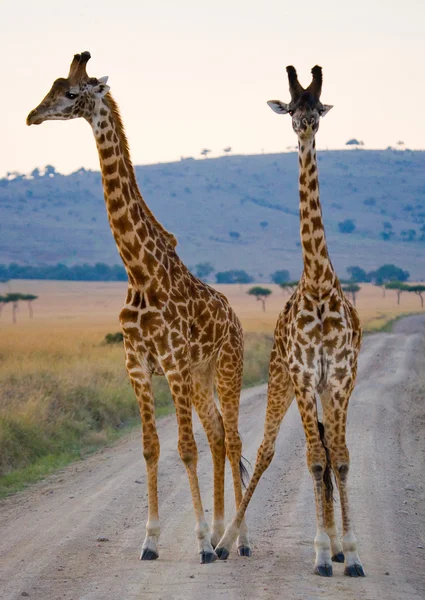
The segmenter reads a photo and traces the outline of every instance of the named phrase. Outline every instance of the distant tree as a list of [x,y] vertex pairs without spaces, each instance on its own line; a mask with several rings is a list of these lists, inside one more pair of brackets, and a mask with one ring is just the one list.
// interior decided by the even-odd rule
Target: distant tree
[[6,303],[11,303],[12,305],[12,320],[15,325],[17,321],[18,304],[22,299],[22,294],[18,293],[9,293],[6,297]]
[[266,308],[265,304],[268,297],[272,292],[269,288],[265,288],[260,286],[253,286],[247,293],[256,297],[256,300],[261,302],[262,304],[263,312],[265,312]]
[[346,219],[346,220],[339,222],[338,225],[339,231],[342,233],[352,233],[356,228],[354,221],[350,219]]
[[404,282],[408,280],[410,273],[392,264],[385,264],[380,267],[375,271],[368,273],[369,280],[374,282],[379,285],[394,281],[399,282]]
[[123,333],[121,332],[118,332],[114,333],[107,333],[104,340],[105,344],[111,344],[122,343],[123,341]]
[[27,302],[29,313],[29,317],[32,318],[33,318],[33,309],[32,304],[38,297],[38,296],[30,294],[25,294],[27,295],[22,295],[22,300]]
[[261,229],[266,229],[268,226],[268,221],[262,221],[261,220],[260,225],[263,228]]
[[407,229],[409,230],[402,230],[401,232],[401,236],[403,240],[403,241],[410,242],[415,240],[416,238],[416,230],[412,229]]
[[229,235],[231,238],[236,240],[240,238],[240,233],[236,231],[231,231],[230,230]]
[[[3,284],[7,285],[8,290],[10,291],[10,279],[5,277],[0,277],[0,284]],[[0,265],[0,270],[2,267],[2,265]],[[3,268],[2,270],[4,270]]]
[[280,284],[280,287],[285,291],[287,291],[291,294],[296,287],[298,286],[299,282],[300,281],[293,280],[295,281],[291,281],[285,282]]
[[270,276],[273,282],[274,283],[280,285],[290,280],[290,275],[289,271],[285,270],[278,270],[274,272],[273,272]]
[[353,302],[353,305],[356,306],[356,296],[359,291],[360,291],[361,287],[356,283],[350,283],[342,286],[342,290],[347,294],[350,294]]
[[3,309],[7,302],[7,300],[5,296],[0,296],[0,318]]
[[205,148],[201,150],[200,154],[206,158],[209,153],[211,153],[211,150],[206,148]]
[[366,282],[370,281],[368,275],[365,270],[358,266],[351,266],[347,267],[347,269],[348,274],[349,272],[350,278],[350,282]]
[[231,153],[232,149],[233,148],[229,146],[223,149],[223,151],[227,154]]
[[203,280],[207,279],[210,274],[214,272],[214,268],[211,263],[207,262],[203,262],[205,263],[199,263],[195,266],[194,270],[195,274],[199,279]]
[[384,229],[391,230],[393,229],[393,224],[392,226],[391,222],[386,221],[382,223],[384,224],[383,225]]
[[385,288],[391,290],[395,290],[397,294],[397,305],[401,304],[400,303],[400,299],[402,292],[407,291],[409,291],[409,286],[404,283],[400,281],[392,281],[385,284]]
[[219,284],[224,284],[228,283],[232,284],[236,283],[243,284],[252,283],[253,279],[250,275],[243,270],[228,270],[230,271],[218,272],[216,274],[216,282]]
[[46,165],[45,168],[45,175],[48,176],[56,175],[56,170],[54,166],[50,165]]
[[420,298],[421,303],[421,307],[424,308],[424,302],[423,295],[425,292],[425,285],[421,285],[417,284],[419,285],[411,285],[407,286],[409,292],[417,294]]
[[347,141],[345,145],[362,146],[364,146],[364,142],[362,141],[360,141],[354,138],[352,138]]

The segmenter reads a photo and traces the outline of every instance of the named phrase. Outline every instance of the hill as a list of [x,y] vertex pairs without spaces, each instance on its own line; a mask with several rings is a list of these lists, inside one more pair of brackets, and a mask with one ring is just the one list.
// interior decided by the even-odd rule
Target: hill
[[[298,208],[298,163],[296,152],[274,155],[234,156],[202,160],[186,159],[179,162],[135,167],[142,194],[157,217],[179,240],[178,252],[189,267],[208,260],[217,270],[244,269],[258,280],[265,279],[276,269],[287,268],[296,279],[301,271]],[[328,243],[333,263],[343,277],[347,266],[359,265],[369,271],[384,263],[394,263],[410,271],[412,279],[423,279],[425,271],[425,151],[397,151],[389,149],[384,151],[351,150],[319,152],[321,195]],[[53,167],[47,167],[44,173],[36,170],[29,176],[14,173],[0,180],[0,263],[39,264],[64,263],[68,265],[102,262],[112,265],[120,262],[106,216],[100,173],[82,169],[67,176],[57,173]]]

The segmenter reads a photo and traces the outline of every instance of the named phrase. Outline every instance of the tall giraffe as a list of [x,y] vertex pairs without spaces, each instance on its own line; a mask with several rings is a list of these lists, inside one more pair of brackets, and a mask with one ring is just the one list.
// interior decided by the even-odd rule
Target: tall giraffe
[[[349,466],[349,455],[346,443],[346,420],[349,399],[354,386],[362,334],[357,313],[344,294],[329,257],[321,212],[315,144],[315,135],[319,127],[319,120],[333,107],[321,104],[322,70],[318,65],[312,69],[312,83],[305,89],[299,84],[295,68],[290,65],[287,69],[291,99],[289,105],[279,101],[268,101],[269,106],[279,114],[290,113],[293,128],[298,137],[299,155],[300,230],[303,254],[304,270],[298,286],[278,318],[270,363],[268,397],[263,441],[259,449],[253,475],[234,519],[215,550],[221,559],[227,557],[250,500],[261,476],[273,458],[276,438],[283,418],[295,395],[307,440],[307,464],[313,479],[316,509],[317,531],[314,542],[316,551],[315,572],[323,576],[332,576],[332,560],[345,563],[345,574],[351,576],[364,576],[364,571],[358,555],[356,538],[353,532],[348,502],[347,481]],[[340,493],[343,531],[342,548],[334,521],[332,470]],[[323,424],[318,421],[317,396],[322,402]]]
[[[175,406],[178,424],[178,451],[187,471],[196,518],[196,532],[201,563],[212,563],[217,557],[213,549],[224,532],[224,490],[225,458],[227,454],[231,464],[237,508],[242,499],[241,476],[241,442],[238,431],[238,419],[243,360],[243,332],[239,321],[225,297],[192,275],[175,252],[176,240],[154,217],[139,191],[119,110],[106,85],[108,77],[88,78],[86,68],[90,53],[75,54],[67,79],[57,79],[44,99],[27,117],[27,125],[39,124],[47,120],[66,120],[81,117],[86,119],[92,127],[99,155],[108,218],[117,247],[128,274],[129,282],[127,297],[120,315],[126,356],[126,367],[139,404],[142,423],[143,452],[146,463],[148,488],[148,518],[141,556],[142,560],[158,559],[159,524],[157,479],[160,448],[155,421],[152,374],[166,375]],[[214,512],[211,532],[204,515],[197,475],[197,449],[192,426],[192,404],[198,414],[206,433],[212,453],[214,473]],[[249,556],[251,552],[246,525],[242,523],[239,539],[239,554]],[[219,396],[221,414],[216,405],[213,394],[214,382]]]

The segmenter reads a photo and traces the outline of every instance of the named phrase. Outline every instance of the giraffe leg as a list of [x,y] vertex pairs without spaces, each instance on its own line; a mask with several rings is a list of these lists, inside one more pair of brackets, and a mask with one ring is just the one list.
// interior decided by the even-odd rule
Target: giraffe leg
[[213,391],[213,386],[212,367],[206,369],[195,371],[192,376],[193,394],[193,403],[207,436],[212,455],[214,474],[214,507],[211,542],[214,548],[224,532],[224,499],[225,465],[226,454],[225,445],[225,436],[222,417],[215,403]]
[[175,405],[178,425],[178,448],[180,456],[185,466],[188,476],[196,519],[196,525],[195,530],[198,541],[198,548],[201,563],[210,563],[216,560],[217,556],[212,546],[210,530],[204,514],[197,473],[197,467],[198,451],[193,433],[192,416],[192,383],[189,368],[189,358],[184,353],[184,359],[172,363],[170,358],[160,361],[169,384],[172,397]]
[[216,549],[219,558],[226,559],[229,555],[231,548],[237,537],[244,519],[244,515],[258,483],[262,475],[270,464],[274,455],[276,439],[283,419],[294,397],[294,390],[287,371],[284,365],[279,351],[275,343],[271,355],[269,377],[268,398],[263,440],[259,448],[253,474],[232,523],[228,525],[225,532]]
[[[323,493],[324,515],[325,525],[325,529],[330,539],[332,556],[332,561],[341,563],[344,562],[344,555],[341,542],[335,522],[334,505],[334,500],[324,488]],[[320,395],[323,406],[327,405],[329,400],[328,399],[327,392]],[[326,411],[324,409],[323,416],[323,422],[326,438],[326,432],[328,428]]]
[[146,526],[146,536],[142,546],[140,560],[154,560],[158,558],[158,541],[160,533],[160,528],[158,508],[158,497],[157,484],[158,464],[160,452],[160,446],[156,428],[154,399],[152,392],[152,380],[151,375],[129,343],[125,341],[126,365],[129,376],[139,404],[142,424],[142,435],[143,453],[146,465],[148,490],[148,520]]
[[[219,398],[225,433],[226,454],[230,462],[234,487],[236,511],[242,500],[242,443],[238,429],[239,410],[242,381],[243,359],[243,348],[236,330],[231,329],[229,339],[223,344],[217,360],[215,377],[217,392]],[[251,556],[251,552],[247,524],[243,518],[239,528],[239,533],[237,545],[239,556]]]
[[349,453],[346,444],[346,422],[349,398],[354,384],[354,380],[343,387],[336,387],[323,402],[325,425],[326,444],[329,448],[330,459],[340,495],[343,534],[342,543],[345,560],[345,575],[353,577],[366,576],[358,553],[356,536],[354,535],[348,500],[347,481],[349,469]]
[[[332,576],[331,544],[330,537],[326,531],[325,508],[324,496],[328,493],[328,502],[331,502],[330,480],[326,478],[330,471],[324,446],[321,439],[318,422],[316,399],[314,389],[296,389],[296,397],[307,441],[307,464],[313,479],[316,511],[316,522],[317,528],[314,542],[316,557],[314,570],[317,575],[328,577]],[[304,379],[305,374],[300,374],[300,380]]]

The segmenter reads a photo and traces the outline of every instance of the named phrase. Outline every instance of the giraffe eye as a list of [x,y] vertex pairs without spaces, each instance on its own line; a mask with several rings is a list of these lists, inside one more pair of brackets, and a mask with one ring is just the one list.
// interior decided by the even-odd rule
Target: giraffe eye
[[65,95],[68,99],[72,99],[71,100],[76,98],[77,96],[77,94],[69,92],[66,92]]
[[325,112],[324,109],[321,109],[318,111],[320,116]]
[[293,116],[294,112],[295,111],[289,110],[291,111],[288,111],[290,116]]

